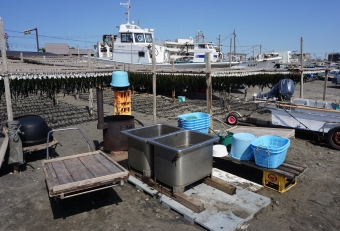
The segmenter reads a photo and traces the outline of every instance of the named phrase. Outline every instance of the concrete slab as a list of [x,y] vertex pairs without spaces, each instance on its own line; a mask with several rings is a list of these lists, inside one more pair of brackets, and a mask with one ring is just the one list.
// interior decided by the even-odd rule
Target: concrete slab
[[235,195],[230,195],[205,184],[200,184],[186,191],[185,194],[195,199],[200,201],[204,204],[205,210],[200,213],[196,213],[179,203],[164,195],[132,176],[127,179],[139,189],[151,195],[156,199],[164,206],[172,209],[183,215],[188,220],[193,223],[195,222],[209,230],[233,230],[240,226],[245,222],[253,218],[254,214],[270,204],[270,199],[261,195],[249,191],[238,187]]
[[295,137],[295,129],[279,128],[260,127],[244,126],[239,126],[239,125],[235,128],[234,128],[231,130],[230,131],[234,133],[243,133],[243,132],[247,133],[251,133],[257,136],[257,137],[265,135],[272,135],[279,136],[287,138],[290,138]]

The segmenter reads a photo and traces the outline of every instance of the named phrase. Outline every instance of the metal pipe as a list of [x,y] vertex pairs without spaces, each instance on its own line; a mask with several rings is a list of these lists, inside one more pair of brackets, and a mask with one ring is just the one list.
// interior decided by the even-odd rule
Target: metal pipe
[[104,122],[104,118],[103,101],[103,90],[98,88],[97,89],[97,93],[96,91],[97,97],[97,108],[98,120],[97,129],[104,129],[108,128],[108,127],[107,123]]

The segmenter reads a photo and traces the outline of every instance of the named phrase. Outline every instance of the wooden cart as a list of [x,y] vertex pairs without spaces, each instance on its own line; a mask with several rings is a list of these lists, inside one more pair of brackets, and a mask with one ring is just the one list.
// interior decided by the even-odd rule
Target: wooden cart
[[48,148],[47,151],[47,159],[42,161],[43,168],[50,197],[59,197],[62,199],[79,195],[112,187],[117,183],[123,184],[125,179],[126,181],[129,176],[129,172],[115,161],[109,158],[106,154],[99,150],[95,151],[82,132],[77,128],[54,130],[53,131],[79,130],[93,150],[92,152],[85,153],[51,159],[49,159]]

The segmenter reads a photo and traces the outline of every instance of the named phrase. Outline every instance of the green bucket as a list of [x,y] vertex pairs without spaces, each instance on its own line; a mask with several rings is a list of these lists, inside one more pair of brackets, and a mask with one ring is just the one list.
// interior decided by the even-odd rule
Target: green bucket
[[219,140],[219,144],[225,145],[227,147],[227,151],[229,152],[231,148],[232,140],[233,135],[234,133],[227,131],[216,131],[216,132],[218,135],[220,139]]

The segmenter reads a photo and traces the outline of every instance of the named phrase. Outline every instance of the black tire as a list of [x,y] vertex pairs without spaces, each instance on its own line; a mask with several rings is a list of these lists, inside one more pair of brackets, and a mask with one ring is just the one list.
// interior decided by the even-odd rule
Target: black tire
[[238,121],[238,115],[235,113],[230,113],[226,118],[226,123],[230,125],[237,125]]
[[340,150],[340,126],[336,127],[335,127],[329,130],[329,132],[327,134],[327,140],[330,146],[335,149],[338,150]]

